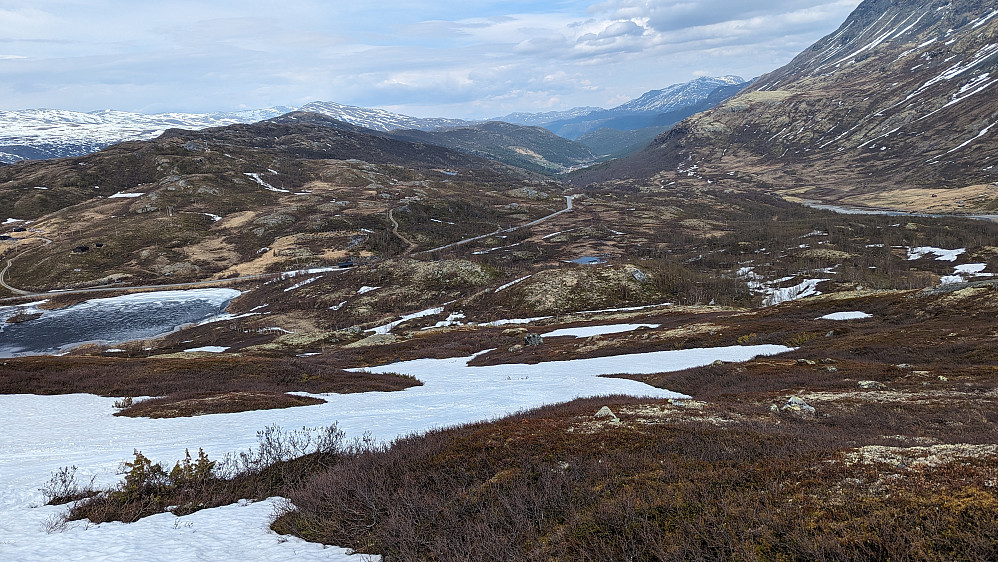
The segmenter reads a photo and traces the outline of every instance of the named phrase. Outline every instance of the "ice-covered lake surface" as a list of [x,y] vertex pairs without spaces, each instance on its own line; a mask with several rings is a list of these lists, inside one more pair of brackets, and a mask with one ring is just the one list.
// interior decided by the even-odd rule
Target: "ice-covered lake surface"
[[[181,326],[202,321],[222,314],[230,301],[241,293],[237,290],[220,288],[174,291],[159,291],[88,300],[63,309],[53,310],[42,310],[30,305],[0,307],[0,358],[24,355],[53,354],[83,343],[96,342],[111,344],[160,336],[170,332]],[[39,318],[8,324],[7,319],[19,313],[42,314]]]
[[203,447],[211,459],[253,447],[257,431],[275,423],[287,429],[322,426],[337,422],[350,438],[368,432],[379,441],[439,427],[490,419],[518,411],[587,396],[625,394],[664,398],[681,396],[626,379],[598,377],[609,373],[653,373],[709,364],[716,360],[739,361],[789,350],[782,346],[764,345],[656,352],[527,365],[467,366],[470,357],[415,360],[378,367],[375,371],[416,375],[425,385],[399,392],[323,395],[327,403],[313,406],[174,419],[114,418],[113,399],[81,394],[60,396],[0,395],[0,560],[270,560],[363,560],[338,548],[328,548],[277,535],[268,529],[274,509],[270,501],[232,505],[180,517],[164,513],[128,525],[116,523],[93,525],[77,521],[59,532],[46,533],[46,525],[66,508],[42,505],[41,488],[56,468],[75,465],[85,477],[96,476],[99,485],[117,481],[116,469],[138,449],[155,461],[170,465],[184,455],[184,449]]

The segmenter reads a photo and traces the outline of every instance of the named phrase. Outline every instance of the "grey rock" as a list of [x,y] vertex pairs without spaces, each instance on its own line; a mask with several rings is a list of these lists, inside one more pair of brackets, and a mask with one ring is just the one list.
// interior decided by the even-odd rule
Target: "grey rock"
[[878,381],[870,380],[863,380],[858,382],[858,388],[866,390],[883,390],[887,388],[886,385]]
[[650,277],[646,273],[639,269],[636,269],[632,271],[631,275],[636,281],[640,283],[644,283],[648,281]]
[[815,408],[802,399],[796,396],[792,396],[785,405],[780,408],[781,411],[785,411],[809,417],[813,417],[817,414]]

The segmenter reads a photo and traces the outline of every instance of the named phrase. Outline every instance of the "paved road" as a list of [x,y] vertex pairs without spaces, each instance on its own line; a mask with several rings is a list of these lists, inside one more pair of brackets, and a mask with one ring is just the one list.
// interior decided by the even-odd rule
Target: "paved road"
[[573,203],[574,195],[565,196],[566,202],[566,208],[535,220],[524,224],[504,229],[499,229],[490,233],[465,239],[435,248],[414,253],[413,255],[436,252],[442,250],[462,245],[506,232],[511,232],[523,228],[534,226],[562,214],[573,210]]

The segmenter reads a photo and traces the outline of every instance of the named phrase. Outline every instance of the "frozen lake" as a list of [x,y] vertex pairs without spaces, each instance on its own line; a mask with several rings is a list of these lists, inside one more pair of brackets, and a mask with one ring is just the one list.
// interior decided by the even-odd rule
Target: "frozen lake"
[[[0,358],[20,356],[58,353],[80,344],[91,342],[114,344],[139,339],[152,338],[166,334],[181,326],[206,320],[221,315],[228,305],[240,292],[232,289],[211,288],[190,290],[159,291],[88,300],[63,309],[42,311],[37,304],[0,307]],[[20,314],[42,316],[24,321],[8,324],[7,320]]]

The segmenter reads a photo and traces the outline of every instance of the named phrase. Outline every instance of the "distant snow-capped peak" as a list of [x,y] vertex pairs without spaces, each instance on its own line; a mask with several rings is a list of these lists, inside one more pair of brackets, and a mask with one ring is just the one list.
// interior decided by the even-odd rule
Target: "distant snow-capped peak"
[[715,90],[720,87],[744,84],[745,80],[738,76],[728,75],[720,77],[703,77],[686,83],[674,84],[660,90],[654,90],[647,92],[638,98],[616,107],[612,110],[619,112],[665,112],[697,103],[705,99]]

